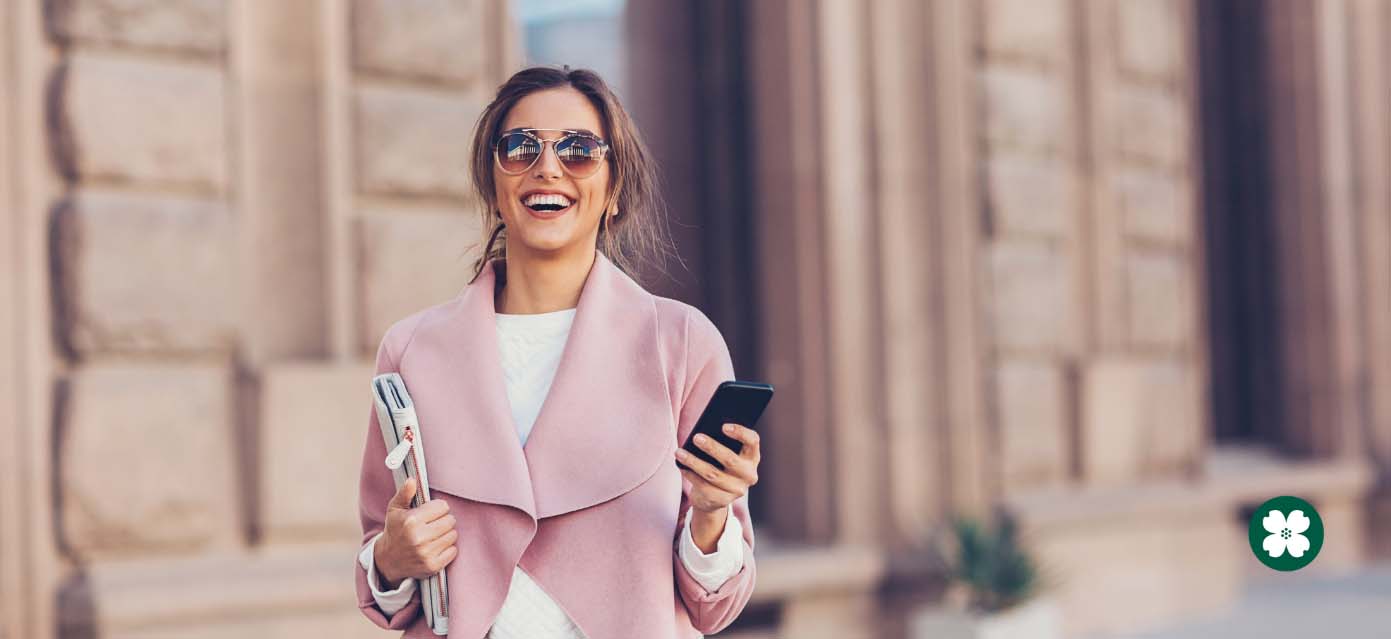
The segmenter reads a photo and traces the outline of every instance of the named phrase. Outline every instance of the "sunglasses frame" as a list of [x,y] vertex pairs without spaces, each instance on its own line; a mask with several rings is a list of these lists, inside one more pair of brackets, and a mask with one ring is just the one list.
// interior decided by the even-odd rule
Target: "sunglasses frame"
[[[608,143],[597,135],[584,131],[565,129],[533,128],[517,128],[500,132],[493,142],[495,166],[506,175],[521,175],[531,170],[545,153],[547,144],[551,145],[551,150],[556,153],[559,163],[564,171],[571,176],[580,179],[590,177],[596,173],[600,164],[607,159],[610,147]],[[588,138],[599,143],[600,157],[593,172],[583,175],[575,173],[559,155],[555,148],[556,144],[572,137]],[[506,137],[515,134],[522,134],[537,142],[541,147],[541,151],[526,168],[515,172],[509,171],[503,167],[499,146]],[[534,133],[540,131],[557,131],[565,134],[557,138],[550,139],[542,138]]]

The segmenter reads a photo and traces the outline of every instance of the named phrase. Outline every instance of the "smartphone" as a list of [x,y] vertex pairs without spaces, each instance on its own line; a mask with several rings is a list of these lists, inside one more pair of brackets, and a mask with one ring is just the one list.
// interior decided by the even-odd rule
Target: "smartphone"
[[742,450],[743,443],[723,432],[723,423],[735,423],[753,429],[773,395],[773,388],[770,384],[745,381],[727,381],[720,384],[702,413],[690,435],[683,445],[683,449],[695,456],[723,470],[723,465],[694,443],[695,434],[704,434],[729,448],[737,454]]

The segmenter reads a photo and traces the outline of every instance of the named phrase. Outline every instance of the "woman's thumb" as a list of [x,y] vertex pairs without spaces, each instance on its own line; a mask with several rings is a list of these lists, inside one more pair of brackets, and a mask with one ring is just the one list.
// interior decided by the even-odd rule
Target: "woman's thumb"
[[413,478],[408,478],[398,489],[389,504],[389,508],[396,508],[409,509],[411,506],[411,502],[416,492],[416,480]]

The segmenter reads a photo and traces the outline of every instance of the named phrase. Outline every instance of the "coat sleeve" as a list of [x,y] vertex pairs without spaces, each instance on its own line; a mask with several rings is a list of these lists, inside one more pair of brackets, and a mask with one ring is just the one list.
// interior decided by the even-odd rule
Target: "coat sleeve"
[[[387,505],[395,491],[395,483],[390,470],[383,463],[387,452],[379,428],[375,407],[369,400],[369,415],[367,433],[361,468],[359,499],[360,520],[363,533],[360,549],[364,548],[383,529]],[[355,556],[353,562],[356,575],[356,589],[359,608],[366,617],[381,628],[395,630],[406,629],[422,612],[418,587],[405,607],[388,617],[376,603],[367,579],[367,572]],[[396,371],[403,344],[399,344],[400,324],[388,331],[378,350],[376,361],[376,374]],[[368,396],[370,380],[364,380],[364,396]]]
[[[738,498],[732,505],[731,514],[739,520],[742,530],[743,567],[713,592],[706,590],[689,571],[679,557],[679,538],[689,506],[690,483],[683,478],[681,500],[676,530],[673,535],[673,558],[677,589],[685,604],[695,628],[704,634],[713,634],[730,625],[744,609],[754,590],[756,569],[753,553],[754,535],[746,496]],[[678,445],[688,437],[701,413],[720,383],[735,379],[732,363],[727,346],[717,328],[701,313],[692,309],[687,318],[687,341],[686,374],[678,421]]]

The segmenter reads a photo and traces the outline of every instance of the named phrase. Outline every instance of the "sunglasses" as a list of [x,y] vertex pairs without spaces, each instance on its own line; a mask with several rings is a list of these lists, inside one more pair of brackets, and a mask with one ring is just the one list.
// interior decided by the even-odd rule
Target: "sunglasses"
[[[495,144],[495,157],[498,168],[505,174],[518,175],[529,171],[540,158],[547,143],[551,144],[565,172],[576,178],[584,178],[593,175],[603,163],[609,148],[608,144],[599,137],[587,132],[573,130],[524,128],[506,131],[500,134]],[[533,133],[538,131],[558,131],[564,133],[562,137],[544,140]]]

